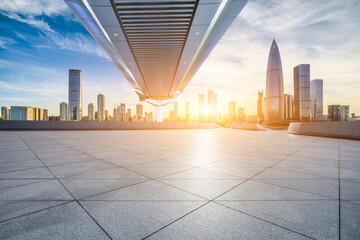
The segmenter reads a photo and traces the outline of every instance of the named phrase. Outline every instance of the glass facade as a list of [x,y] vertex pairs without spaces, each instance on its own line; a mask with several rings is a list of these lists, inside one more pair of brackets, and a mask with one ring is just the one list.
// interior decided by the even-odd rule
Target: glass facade
[[295,120],[304,121],[309,121],[310,119],[310,64],[300,64],[294,68],[294,104],[295,108],[294,117]]
[[100,121],[104,121],[105,119],[105,96],[103,94],[99,94],[97,99],[98,119]]
[[284,99],[283,79],[282,64],[280,55],[279,50],[277,44],[275,40],[273,40],[270,50],[268,60],[266,82],[266,87],[265,110],[265,123],[278,122],[284,119],[283,113],[284,115],[284,102],[283,97]]
[[317,120],[322,119],[323,113],[323,80],[321,79],[314,79],[316,80],[312,80],[310,86],[310,103],[311,119],[313,120]]
[[90,121],[94,121],[95,119],[95,112],[94,105],[93,103],[89,103],[88,106],[88,120]]
[[74,121],[80,121],[82,117],[82,74],[80,70],[70,69],[69,72],[69,106],[68,104],[69,110],[69,120]]
[[66,102],[62,102],[61,104],[60,102],[60,121],[67,121],[69,119],[68,116],[68,104]]

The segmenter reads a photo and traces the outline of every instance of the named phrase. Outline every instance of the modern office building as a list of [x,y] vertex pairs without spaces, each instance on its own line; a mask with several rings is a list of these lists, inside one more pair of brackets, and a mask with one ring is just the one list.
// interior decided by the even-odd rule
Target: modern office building
[[236,102],[229,102],[229,117],[231,121],[236,121],[237,117],[236,108]]
[[295,67],[294,68],[294,103],[295,109],[294,116],[294,120],[303,121],[309,121],[310,119],[310,64],[301,64]]
[[49,119],[48,114],[48,110],[47,109],[43,109],[43,121],[48,121]]
[[216,122],[217,120],[217,94],[214,93],[214,91],[209,89],[208,92],[208,121],[211,122]]
[[319,120],[323,119],[323,80],[321,79],[315,79],[310,82],[310,105],[311,119],[314,120]]
[[11,120],[15,120],[30,121],[35,121],[36,118],[35,117],[36,112],[33,107],[23,106],[11,106]]
[[189,122],[190,120],[190,102],[187,101],[185,104],[185,121]]
[[340,105],[328,105],[328,119],[331,121],[340,121]]
[[163,121],[162,110],[163,106],[170,103],[182,92],[237,16],[246,4],[248,0],[224,1],[208,1],[204,0],[188,1],[140,1],[136,0],[122,1],[106,1],[64,0],[80,21],[106,53],[135,90],[141,100],[157,106],[157,121]]
[[98,120],[100,121],[104,121],[105,119],[105,96],[102,94],[98,94],[97,99],[97,104]]
[[258,91],[257,106],[257,122],[260,123],[263,121],[263,91]]
[[198,107],[199,119],[197,119],[201,122],[202,122],[206,121],[206,117],[205,104],[205,98],[204,94],[199,94],[198,99]]
[[1,114],[2,118],[7,119],[5,120],[10,120],[9,115],[9,109],[6,107],[2,106],[1,109]]
[[105,120],[103,121],[109,121],[110,119],[110,117],[109,110],[105,110],[105,116],[104,114],[105,118],[104,116]]
[[340,121],[349,121],[350,117],[350,112],[349,105],[341,105],[340,108]]
[[293,102],[293,96],[288,94],[284,94],[284,119],[287,120],[292,120],[293,118],[293,107],[294,109]]
[[174,110],[175,120],[179,119],[178,118],[179,113],[178,110],[178,102],[174,102],[174,108],[173,112]]
[[143,105],[139,103],[139,104],[136,105],[136,115],[138,115],[138,118],[139,122],[140,121],[142,120],[139,120],[139,119],[142,119],[143,117]]
[[119,116],[119,121],[126,121],[126,107],[125,103],[121,103],[119,107],[118,106]]
[[126,114],[126,121],[128,122],[132,121],[131,113],[131,109],[129,108],[128,107]]
[[151,112],[147,113],[145,115],[145,121],[148,122],[153,122],[153,113]]
[[95,119],[95,110],[94,105],[93,103],[89,103],[88,106],[88,120],[90,121],[94,121]]
[[246,119],[246,115],[243,107],[239,107],[238,110],[238,121],[245,121]]
[[279,50],[276,41],[274,39],[271,45],[268,58],[266,80],[266,87],[265,110],[265,122],[268,123],[277,122],[281,122],[284,118],[283,114],[284,112],[284,99],[283,101],[284,96],[283,77],[282,64]]
[[69,117],[68,116],[68,104],[66,102],[62,102],[61,104],[60,102],[60,121],[68,121]]
[[74,121],[80,121],[82,117],[82,72],[79,70],[73,69],[69,69],[69,97],[68,101],[69,115],[69,120]]

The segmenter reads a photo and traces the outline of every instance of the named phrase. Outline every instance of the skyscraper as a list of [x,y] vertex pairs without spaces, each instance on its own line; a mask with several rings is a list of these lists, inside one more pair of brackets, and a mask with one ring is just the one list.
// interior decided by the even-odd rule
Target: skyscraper
[[95,112],[94,105],[93,103],[89,103],[88,106],[88,120],[90,121],[94,121],[95,119]]
[[126,117],[126,121],[129,122],[131,121],[131,110],[129,107],[127,110]]
[[69,120],[78,121],[80,121],[82,117],[82,72],[79,70],[73,69],[69,69],[69,106],[68,104],[69,110]]
[[178,118],[178,102],[174,102],[174,110],[175,122]]
[[208,111],[209,109],[208,118],[209,122],[216,122],[217,120],[217,94],[214,93],[214,91],[209,89],[208,92]]
[[143,117],[143,105],[139,103],[139,104],[136,105],[136,111],[135,120],[138,121],[142,121]]
[[5,120],[10,120],[9,115],[9,109],[8,108],[3,106],[2,108],[1,106],[1,114],[2,118],[7,119]]
[[105,96],[102,94],[98,94],[97,100],[97,104],[98,120],[100,121],[104,121],[105,119]]
[[185,121],[190,121],[190,102],[186,102],[185,105]]
[[198,105],[199,121],[201,122],[206,121],[205,105],[205,101],[204,98],[205,100],[204,94],[199,94],[198,99]]
[[118,108],[120,116],[120,121],[126,121],[126,107],[125,103],[121,103],[120,106],[119,110]]
[[311,115],[311,119],[316,120],[322,119],[323,113],[323,80],[321,79],[314,79],[316,80],[312,80],[310,84],[310,105]]
[[48,121],[49,120],[48,115],[48,110],[47,109],[43,109],[43,121]]
[[62,102],[61,104],[60,102],[60,121],[68,121],[69,117],[68,116],[68,104],[66,102]]
[[295,67],[294,68],[294,107],[295,105],[294,119],[300,121],[309,121],[310,119],[310,64],[301,64]]
[[284,119],[289,120],[293,119],[293,96],[288,94],[284,94]]
[[231,121],[235,121],[237,119],[236,108],[236,102],[229,102],[229,117]]
[[11,106],[11,120],[19,120],[34,121],[36,120],[35,113],[36,113],[33,107],[23,106]]
[[274,38],[269,52],[267,69],[266,82],[266,87],[265,110],[265,121],[266,123],[282,121],[284,117],[283,114],[284,102],[283,97],[284,99],[283,79],[282,64],[279,50],[276,42]]
[[263,91],[258,91],[257,108],[257,114],[258,122],[261,123],[263,119]]
[[104,114],[105,118],[105,121],[109,121],[110,119],[110,117],[109,110],[105,110],[105,116]]

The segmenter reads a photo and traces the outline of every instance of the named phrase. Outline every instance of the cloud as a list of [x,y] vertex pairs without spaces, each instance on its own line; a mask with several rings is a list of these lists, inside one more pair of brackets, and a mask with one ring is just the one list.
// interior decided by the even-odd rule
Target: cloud
[[54,32],[46,22],[42,19],[37,19],[33,16],[20,16],[19,14],[11,13],[2,13],[9,18],[31,25],[36,28],[44,32],[48,31],[50,32]]
[[[59,89],[49,88],[47,87],[42,89],[40,88],[23,87],[25,86],[21,85],[22,86],[11,85],[3,81],[0,81],[0,88],[11,90],[19,91],[24,92],[39,93],[43,95],[52,95],[55,93],[62,93],[66,92],[65,89]],[[50,84],[45,84],[48,85]]]
[[52,16],[64,14],[67,9],[67,7],[62,0],[30,0],[32,1],[26,0],[9,0],[7,1],[2,1],[0,7],[0,11],[11,13],[15,13],[28,16],[38,16],[43,15]]
[[4,37],[0,37],[0,48],[7,49],[8,49],[8,45],[14,44],[15,42],[13,39]]

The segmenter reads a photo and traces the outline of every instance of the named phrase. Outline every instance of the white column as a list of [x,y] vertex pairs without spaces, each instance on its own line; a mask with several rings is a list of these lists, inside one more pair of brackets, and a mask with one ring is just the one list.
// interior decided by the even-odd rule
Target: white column
[[156,106],[156,121],[159,122],[163,122],[163,106]]

